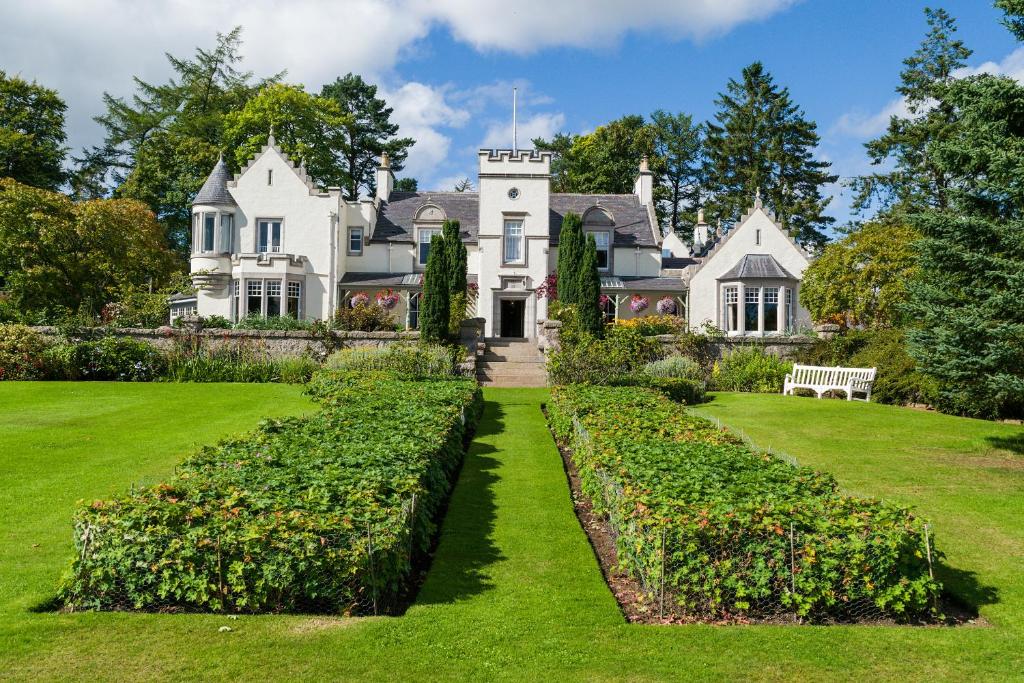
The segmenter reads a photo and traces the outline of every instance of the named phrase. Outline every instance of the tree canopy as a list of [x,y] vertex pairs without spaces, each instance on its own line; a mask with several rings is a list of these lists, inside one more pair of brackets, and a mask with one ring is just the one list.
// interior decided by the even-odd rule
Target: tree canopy
[[67,107],[56,91],[15,76],[9,76],[0,69],[0,177],[8,177],[22,183],[45,189],[56,190],[65,182],[63,163],[66,155],[65,115]]
[[703,202],[705,172],[703,156],[703,125],[694,123],[692,116],[684,113],[673,114],[659,109],[651,115],[651,124],[654,134],[654,157],[661,172],[658,182],[660,191],[656,193],[658,212],[663,224],[669,230],[685,235],[684,227],[695,222],[697,213]]

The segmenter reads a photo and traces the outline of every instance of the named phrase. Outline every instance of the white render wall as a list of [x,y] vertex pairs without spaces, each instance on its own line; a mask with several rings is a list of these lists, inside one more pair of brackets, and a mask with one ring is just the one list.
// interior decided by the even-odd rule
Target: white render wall
[[[707,322],[723,327],[720,317],[721,304],[718,279],[736,265],[747,254],[770,254],[791,274],[800,280],[809,263],[809,258],[790,239],[763,208],[754,208],[747,218],[731,230],[725,241],[715,248],[702,267],[690,279],[690,299],[689,322],[691,328],[697,328]],[[799,284],[794,294],[796,328],[810,326],[810,316],[807,310],[799,305]],[[761,244],[757,244],[757,230],[761,230]]]

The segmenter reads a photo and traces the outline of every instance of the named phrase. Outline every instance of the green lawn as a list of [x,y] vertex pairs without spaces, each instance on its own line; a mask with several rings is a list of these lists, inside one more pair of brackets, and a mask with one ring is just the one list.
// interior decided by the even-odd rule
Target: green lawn
[[4,477],[0,496],[5,552],[0,559],[0,674],[23,678],[334,679],[408,680],[539,679],[812,679],[1003,680],[1022,677],[1024,632],[1024,457],[1011,449],[1021,449],[1021,428],[870,405],[765,396],[720,395],[701,409],[741,428],[753,438],[835,473],[848,490],[899,498],[932,518],[956,588],[978,604],[990,627],[637,627],[623,622],[575,518],[561,465],[539,409],[545,390],[488,389],[485,416],[454,493],[434,564],[415,604],[402,617],[351,619],[293,616],[227,618],[210,615],[102,614],[37,614],[26,609],[46,596],[71,552],[67,524],[76,497],[94,497],[167,472],[192,443],[253,424],[260,400],[265,412],[302,409],[289,387],[160,385],[0,385],[0,448]]

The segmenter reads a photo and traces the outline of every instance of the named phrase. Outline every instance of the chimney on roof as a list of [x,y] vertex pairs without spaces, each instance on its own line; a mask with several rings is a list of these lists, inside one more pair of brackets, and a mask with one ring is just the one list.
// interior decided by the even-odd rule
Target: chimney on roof
[[387,152],[382,152],[380,163],[376,173],[376,199],[380,202],[387,202],[394,188],[395,180],[394,176],[390,168],[390,160]]
[[693,249],[695,253],[699,252],[710,242],[709,227],[705,220],[704,211],[701,207],[698,211],[697,221],[694,227],[693,240]]
[[642,157],[639,168],[639,172],[634,185],[634,193],[638,198],[641,204],[650,204],[653,200],[653,173],[650,171],[648,158],[646,155]]

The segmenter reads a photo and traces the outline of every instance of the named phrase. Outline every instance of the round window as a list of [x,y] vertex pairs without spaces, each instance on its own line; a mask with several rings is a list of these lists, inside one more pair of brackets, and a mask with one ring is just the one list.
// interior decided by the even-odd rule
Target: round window
[[515,187],[509,189],[508,193],[509,199],[515,200],[519,197],[520,193],[519,189]]

